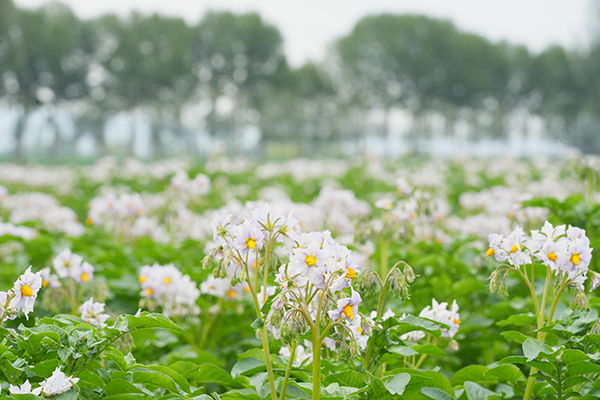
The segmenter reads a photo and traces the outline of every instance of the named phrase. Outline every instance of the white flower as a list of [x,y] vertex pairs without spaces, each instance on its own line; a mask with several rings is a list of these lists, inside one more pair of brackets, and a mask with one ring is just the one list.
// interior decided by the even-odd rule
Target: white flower
[[354,320],[358,312],[358,306],[362,301],[360,294],[352,289],[352,296],[349,298],[344,298],[337,301],[337,309],[328,311],[330,318],[334,320],[338,319],[342,314],[350,321]]
[[382,198],[384,199],[380,199],[375,202],[375,207],[386,210],[392,210],[394,206],[392,200],[391,200],[387,198]]
[[104,313],[104,303],[94,302],[92,297],[89,300],[85,302],[78,308],[81,313],[81,318],[92,325],[99,329],[100,329],[106,326],[105,322],[110,316]]
[[51,397],[58,394],[63,393],[71,389],[72,385],[77,383],[80,379],[66,376],[61,370],[60,372],[60,367],[57,367],[50,378],[46,379],[42,384],[42,392],[45,397]]
[[42,287],[47,287],[56,288],[61,286],[60,282],[57,275],[55,275],[51,274],[51,270],[50,267],[45,267],[39,272],[41,272],[42,282]]
[[82,261],[82,257],[78,255],[71,252],[70,249],[63,249],[53,260],[53,265],[57,273],[60,278],[66,278],[70,276],[72,269],[78,270],[81,266]]
[[234,243],[244,256],[245,255],[256,250],[262,249],[265,236],[259,224],[253,221],[245,220],[239,227],[235,235]]
[[205,196],[210,190],[210,178],[203,174],[198,174],[193,180],[189,181],[188,186],[189,191],[193,193],[201,196]]
[[80,268],[71,268],[71,275],[76,282],[80,283],[89,282],[94,279],[94,270],[95,270],[93,266],[87,262],[83,262]]
[[32,386],[28,379],[21,386],[21,387],[10,385],[9,386],[9,390],[10,394],[33,394],[37,396],[41,393],[42,389],[41,387],[32,390]]
[[23,312],[28,319],[28,315],[33,309],[36,297],[38,292],[42,286],[42,282],[41,271],[34,274],[31,271],[31,265],[24,274],[20,276],[18,280],[15,283],[13,289],[14,297],[10,303],[10,307]]

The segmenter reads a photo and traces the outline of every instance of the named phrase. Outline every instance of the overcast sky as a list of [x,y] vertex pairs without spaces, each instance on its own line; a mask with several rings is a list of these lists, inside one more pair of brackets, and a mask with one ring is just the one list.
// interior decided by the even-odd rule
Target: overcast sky
[[[256,11],[269,22],[277,25],[285,40],[285,49],[291,64],[297,66],[309,60],[320,61],[325,53],[328,44],[333,40],[348,33],[357,21],[366,15],[382,13],[417,13],[451,20],[463,30],[481,34],[495,41],[502,40],[524,44],[533,50],[538,51],[552,44],[559,44],[572,47],[580,47],[586,44],[592,28],[592,0],[301,0],[95,0],[62,0],[70,5],[80,17],[87,18],[110,12],[126,15],[133,9],[146,13],[159,12],[164,14],[181,16],[191,23],[196,23],[207,10],[230,10],[236,12]],[[46,0],[12,0],[20,7],[35,7],[44,4]]]

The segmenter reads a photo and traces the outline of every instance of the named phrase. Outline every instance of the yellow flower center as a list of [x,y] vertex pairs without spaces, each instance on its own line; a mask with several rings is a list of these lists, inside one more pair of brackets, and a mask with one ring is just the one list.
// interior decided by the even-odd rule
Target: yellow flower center
[[511,211],[509,212],[507,213],[509,214],[507,214],[510,219],[511,217],[511,219],[515,217],[515,212]]
[[511,248],[511,252],[514,253],[516,253],[519,249],[519,248],[517,245],[513,245]]
[[362,334],[362,328],[361,327],[357,327],[357,332]]
[[256,242],[254,238],[250,238],[246,240],[246,247],[248,247],[250,249],[254,249],[256,246]]
[[86,224],[91,225],[93,224],[93,222],[92,218],[88,217],[86,219]]
[[171,282],[171,278],[169,277],[165,277],[163,280],[164,283],[166,284],[170,284]]
[[50,282],[46,280],[43,280],[42,284],[42,288],[43,286],[44,288],[49,286]]
[[343,314],[348,318],[352,319],[352,320],[354,319],[353,308],[352,310],[352,305],[346,305],[343,310]]
[[348,267],[346,268],[348,271],[348,272],[345,277],[351,279],[357,278],[356,277],[356,272],[352,269]]
[[71,261],[67,259],[67,260],[64,261],[64,266],[65,268],[69,268],[71,264]]
[[453,323],[456,324],[460,324],[461,320],[460,322],[460,319],[456,318],[457,319],[453,319]]
[[81,280],[85,282],[88,282],[89,280],[89,275],[87,273],[83,273],[81,276]]
[[140,276],[138,279],[140,283],[142,283],[146,281],[147,280],[147,276]]
[[27,285],[23,285],[20,289],[23,296],[28,297],[34,296],[33,295],[33,290],[29,287],[28,283]]
[[149,296],[151,296],[153,292],[153,289],[151,288],[147,288],[146,290],[146,294]]
[[236,293],[234,290],[229,290],[228,292],[228,296],[231,298],[235,298],[237,294]]
[[493,248],[489,248],[486,253],[486,256],[491,256],[495,254],[495,250]]
[[313,255],[310,255],[305,258],[305,260],[306,264],[311,267],[312,267],[316,264],[317,260]]
[[403,193],[403,191],[399,188],[397,188],[396,191],[398,195],[402,195]]
[[557,259],[557,255],[553,252],[549,252],[548,255],[548,259],[552,261],[556,261]]
[[576,265],[578,265],[580,262],[580,255],[577,253],[573,253],[573,255],[571,257],[571,262]]
[[244,292],[246,292],[246,293],[250,292],[250,290],[249,286],[245,286],[244,288]]

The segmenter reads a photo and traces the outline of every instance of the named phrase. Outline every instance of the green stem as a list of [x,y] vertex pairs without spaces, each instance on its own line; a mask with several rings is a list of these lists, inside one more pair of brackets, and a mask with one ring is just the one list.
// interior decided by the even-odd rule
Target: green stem
[[312,330],[313,352],[313,400],[320,400],[321,378],[321,345],[319,341],[319,325],[317,322]]
[[208,321],[206,325],[199,343],[198,346],[199,349],[204,349],[208,336],[217,318],[220,313],[222,301],[222,297],[221,299],[220,297],[217,304],[218,308]]
[[381,238],[380,243],[380,266],[379,271],[381,276],[387,276],[388,272],[388,256],[389,240],[385,239],[386,238]]
[[[377,318],[381,318],[383,314],[383,307],[389,279],[394,269],[398,264],[398,262],[387,275],[384,282],[382,284],[380,278],[379,280],[381,287],[381,291],[378,302],[377,313]],[[366,372],[368,370],[370,361],[372,355],[374,344],[374,340],[370,340],[367,349],[363,362],[363,368]]]
[[69,301],[71,308],[71,315],[75,315],[74,316],[78,315],[78,306],[76,298],[76,283],[74,279],[70,277],[69,282],[70,297]]
[[291,348],[290,353],[290,358],[287,366],[281,391],[280,400],[284,400],[286,396],[286,391],[289,378],[294,360],[295,360],[295,354],[298,343],[294,342]]
[[[272,400],[277,400],[277,396],[273,371],[268,340],[268,334],[266,324],[263,324],[261,331],[261,336],[263,349],[265,357],[265,361],[267,369]],[[262,318],[262,314],[258,300],[257,292],[250,283],[250,280],[248,280],[248,285],[252,295],[254,302],[257,318]],[[256,276],[259,274],[255,273],[255,282],[257,283]]]

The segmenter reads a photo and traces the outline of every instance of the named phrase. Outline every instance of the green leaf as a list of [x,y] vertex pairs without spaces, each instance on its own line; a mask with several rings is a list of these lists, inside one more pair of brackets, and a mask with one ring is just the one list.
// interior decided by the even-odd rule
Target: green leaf
[[600,365],[594,364],[588,361],[581,361],[577,362],[567,365],[567,370],[570,376],[577,376],[585,374],[596,373],[600,373]]
[[393,346],[388,349],[389,352],[398,354],[407,357],[405,356],[410,356],[418,354],[420,354],[411,347],[407,346]]
[[182,389],[186,392],[189,392],[190,386],[186,378],[177,372],[167,367],[163,366],[147,366],[150,370],[158,372],[165,375],[169,377]]
[[526,314],[522,314],[512,315],[508,318],[500,321],[495,324],[501,327],[508,325],[514,325],[518,326],[529,325],[535,325],[536,321],[536,316],[531,313]]
[[401,395],[404,391],[411,377],[408,373],[401,373],[391,377],[386,378],[382,381],[384,385],[389,392],[394,395]]
[[111,396],[121,394],[131,394],[131,393],[135,394],[144,393],[140,389],[131,383],[125,380],[121,379],[116,379],[107,383],[104,388],[104,391],[107,396]]
[[444,357],[447,355],[446,354],[442,349],[435,345],[431,344],[426,344],[422,345],[416,345],[411,348],[416,351],[420,354],[424,354],[433,356],[438,357]]
[[438,388],[428,387],[423,387],[419,392],[429,398],[436,400],[451,400],[454,398],[453,397],[444,391]]
[[561,358],[567,365],[575,363],[581,361],[586,361],[591,359],[589,356],[579,350],[571,349],[567,349],[562,352],[561,357]]
[[187,376],[188,373],[193,372],[198,370],[198,367],[196,363],[185,361],[178,361],[168,366],[174,371],[175,371],[184,376]]
[[451,384],[454,386],[458,386],[463,385],[466,381],[479,382],[483,382],[489,380],[485,375],[489,368],[481,365],[472,365],[461,369],[455,373],[451,380]]
[[217,366],[212,364],[205,364],[198,366],[197,372],[191,372],[187,375],[193,382],[198,383],[205,383],[209,382],[219,384],[223,386],[232,387],[238,387],[240,386],[231,376],[228,372]]
[[142,370],[140,369],[134,369],[132,376],[132,382],[137,383],[141,383],[159,387],[173,392],[180,393],[181,391],[180,389],[173,379],[166,375],[159,372],[149,370],[149,369]]
[[497,394],[473,382],[467,381],[465,384],[465,389],[467,396],[469,400],[485,400],[493,396],[498,396]]
[[509,382],[514,384],[518,380],[522,380],[526,379],[520,369],[513,365],[509,364],[505,365],[500,365],[496,367],[492,368],[485,372],[484,376],[491,376],[499,378],[500,380]]
[[161,314],[155,313],[150,313],[142,312],[140,318],[132,315],[126,315],[125,317],[127,321],[129,331],[144,329],[158,328],[170,330],[187,335],[186,331],[175,324],[173,321]]
[[549,346],[535,339],[529,338],[523,343],[523,351],[524,355],[527,359],[527,361],[531,361],[537,358],[541,352],[548,355],[553,353]]
[[107,347],[104,351],[101,357],[106,358],[116,363],[120,370],[124,371],[128,371],[128,365],[123,354],[117,349],[113,347]]
[[237,362],[233,367],[231,371],[231,376],[234,378],[240,375],[245,374],[250,374],[261,371],[266,368],[265,362],[254,358],[244,358]]
[[505,331],[507,332],[503,332],[500,334],[508,339],[509,339],[519,343],[522,344],[528,339],[531,337],[525,335],[520,332],[516,331]]
[[359,388],[364,386],[364,376],[356,371],[343,371],[345,372],[334,373],[327,376],[323,379],[322,383],[325,385],[329,385],[333,383],[337,383],[341,386],[343,386]]

